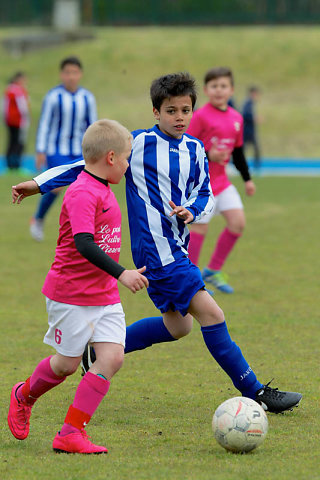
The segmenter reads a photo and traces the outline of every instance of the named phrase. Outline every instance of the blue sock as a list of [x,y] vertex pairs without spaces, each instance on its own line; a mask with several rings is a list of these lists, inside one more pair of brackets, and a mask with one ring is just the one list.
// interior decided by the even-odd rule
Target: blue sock
[[176,340],[170,333],[164,324],[162,317],[148,317],[135,322],[126,328],[126,342],[125,353],[129,353],[133,351],[145,349],[153,344],[172,341]]
[[262,385],[257,379],[255,374],[245,359],[239,347],[232,341],[227,328],[226,321],[212,326],[201,327],[204,340],[209,351],[221,367],[230,377],[234,385],[242,394],[244,396],[255,399],[256,391],[263,387]]
[[38,209],[34,217],[35,218],[39,220],[43,220],[46,214],[57,197],[59,195],[51,192],[48,192],[41,197],[38,207]]

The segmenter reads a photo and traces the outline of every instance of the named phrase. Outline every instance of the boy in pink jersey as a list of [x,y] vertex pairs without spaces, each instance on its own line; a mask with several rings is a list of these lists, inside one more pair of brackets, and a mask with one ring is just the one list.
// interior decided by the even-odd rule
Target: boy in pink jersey
[[90,125],[83,138],[82,147],[86,165],[84,170],[66,192],[61,209],[59,238],[57,244],[55,259],[46,278],[42,291],[46,297],[49,327],[43,342],[55,348],[56,354],[41,361],[27,381],[17,383],[12,389],[8,419],[9,428],[16,438],[22,440],[27,437],[32,406],[39,397],[64,381],[67,376],[75,372],[80,363],[85,345],[89,341],[94,345],[97,359],[81,380],[62,427],[53,440],[53,448],[56,452],[73,453],[108,453],[106,448],[92,443],[88,438],[84,428],[108,391],[112,377],[122,365],[124,353],[126,325],[118,291],[117,279],[134,293],[149,284],[144,275],[145,267],[135,270],[127,270],[118,264],[121,240],[121,211],[108,183],[119,183],[128,166],[127,160],[131,151],[131,135],[128,130],[117,122],[109,120],[100,120]]
[[189,257],[192,262],[197,265],[203,243],[207,233],[210,220],[214,215],[221,214],[225,219],[227,225],[220,235],[208,265],[202,272],[202,276],[205,281],[210,283],[224,293],[233,293],[233,288],[227,283],[226,278],[221,271],[222,267],[237,241],[241,237],[245,224],[245,218],[242,201],[237,190],[231,183],[226,172],[226,167],[232,155],[234,165],[239,171],[245,183],[246,194],[250,196],[255,193],[255,186],[251,178],[243,151],[243,119],[240,113],[227,104],[233,93],[233,76],[230,69],[223,67],[210,69],[206,74],[204,80],[204,90],[208,98],[209,102],[195,112],[189,126],[187,133],[199,138],[204,144],[209,162],[209,171],[212,190],[216,200],[216,205],[214,211],[189,227],[190,231]]

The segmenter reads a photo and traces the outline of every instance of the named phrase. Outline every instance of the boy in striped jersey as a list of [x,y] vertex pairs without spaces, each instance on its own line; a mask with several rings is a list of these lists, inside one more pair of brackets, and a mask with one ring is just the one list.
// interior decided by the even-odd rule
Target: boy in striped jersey
[[[82,65],[78,57],[68,57],[60,62],[60,74],[61,84],[53,88],[48,92],[43,101],[36,142],[36,167],[39,169],[45,165],[49,168],[74,161],[82,156],[81,145],[82,137],[88,126],[97,119],[96,102],[93,94],[79,85],[82,75]],[[37,241],[42,241],[44,237],[43,230],[44,219],[59,193],[59,188],[45,194],[41,199],[30,225],[30,234]]]
[[[145,274],[149,282],[148,294],[157,308],[161,311],[162,316],[144,318],[127,327],[125,353],[149,347],[153,344],[174,341],[188,334],[191,330],[194,316],[200,324],[204,341],[210,353],[229,376],[235,386],[243,395],[256,400],[267,410],[278,413],[296,406],[301,399],[301,394],[292,392],[282,392],[260,383],[252,369],[246,361],[239,347],[231,340],[222,310],[205,289],[200,270],[188,258],[188,246],[189,236],[187,224],[211,212],[214,204],[208,172],[208,163],[202,142],[186,133],[196,100],[194,80],[185,72],[160,77],[153,82],[150,90],[154,115],[158,123],[152,129],[133,131],[134,141],[126,177],[126,193],[133,259],[137,267],[147,265]],[[79,161],[72,165],[62,166],[36,177],[35,181],[26,182],[13,187],[13,201],[20,202],[24,197],[39,191],[43,193],[54,187],[71,183],[83,168],[83,162]],[[94,354],[88,346],[85,354]],[[87,370],[85,357],[82,366]]]

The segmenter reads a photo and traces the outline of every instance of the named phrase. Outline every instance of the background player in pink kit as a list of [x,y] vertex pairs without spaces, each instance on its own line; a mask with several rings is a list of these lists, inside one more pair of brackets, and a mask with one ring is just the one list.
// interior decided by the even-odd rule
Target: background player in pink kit
[[199,138],[204,144],[209,162],[209,170],[212,190],[216,201],[215,210],[190,226],[190,232],[189,257],[192,262],[197,265],[203,243],[208,231],[208,226],[213,215],[221,214],[225,218],[226,227],[220,235],[208,265],[202,272],[203,279],[225,293],[232,293],[233,289],[227,282],[225,277],[221,270],[227,258],[237,241],[241,237],[245,224],[245,218],[242,201],[238,192],[229,179],[226,172],[226,167],[232,155],[234,164],[239,171],[245,183],[246,194],[250,196],[255,193],[255,186],[251,178],[243,151],[243,119],[240,113],[227,104],[233,93],[233,76],[230,69],[223,67],[210,69],[206,74],[204,80],[204,90],[208,98],[209,102],[195,112],[189,126],[187,133]]
[[65,380],[66,376],[73,374],[79,365],[85,345],[89,341],[93,343],[97,358],[78,386],[73,403],[70,407],[60,432],[54,437],[53,448],[56,452],[75,453],[107,453],[107,449],[89,441],[84,428],[108,391],[112,377],[122,365],[124,353],[126,327],[117,284],[117,279],[134,293],[149,284],[142,274],[146,267],[135,270],[126,270],[118,263],[121,240],[121,211],[109,183],[119,183],[128,166],[127,158],[130,154],[132,137],[126,128],[114,121],[100,120],[89,127],[84,136],[82,145],[86,168],[67,191],[63,201],[60,218],[60,228],[55,259],[46,278],[42,291],[46,297],[49,327],[43,341],[56,349],[56,354],[41,361],[28,379],[15,385],[12,390],[8,420],[10,430],[16,438],[22,440],[27,437],[32,406],[39,397]]

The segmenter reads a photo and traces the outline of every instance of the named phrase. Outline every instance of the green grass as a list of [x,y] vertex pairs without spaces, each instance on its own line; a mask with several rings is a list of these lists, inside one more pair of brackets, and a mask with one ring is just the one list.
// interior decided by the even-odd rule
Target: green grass
[[[30,436],[25,442],[17,441],[11,436],[6,423],[9,396],[12,385],[30,375],[36,364],[52,351],[41,342],[47,326],[44,298],[40,292],[47,271],[53,258],[56,240],[59,205],[55,207],[46,224],[46,242],[35,244],[28,236],[28,221],[38,201],[35,197],[25,200],[21,206],[10,205],[10,178],[0,176],[1,272],[0,313],[2,334],[1,367],[0,478],[6,480],[43,479],[47,480],[110,479],[230,480],[262,478],[267,479],[319,479],[319,461],[320,422],[317,410],[319,403],[319,311],[317,307],[319,259],[318,252],[319,227],[317,221],[320,205],[317,178],[257,178],[257,195],[252,198],[244,198],[248,227],[225,267],[236,290],[233,296],[216,293],[216,299],[225,312],[231,334],[241,347],[260,379],[265,383],[275,376],[274,386],[301,391],[304,395],[300,408],[282,415],[269,415],[269,432],[263,445],[248,455],[227,454],[214,440],[211,429],[211,421],[214,410],[224,400],[238,393],[205,349],[197,323],[189,336],[175,343],[159,345],[127,356],[123,367],[113,380],[110,391],[87,429],[94,441],[109,446],[108,456],[56,456],[51,449],[52,438],[61,425],[80,378],[79,372],[41,399],[33,410]],[[139,318],[157,313],[145,291],[135,295],[121,287],[121,294],[128,324]],[[132,266],[122,182],[115,190],[123,211],[123,242],[121,263]],[[202,266],[210,254],[214,242],[223,225],[221,218],[213,220],[201,259]],[[242,192],[242,182],[235,178],[235,183]]]
[[[33,411],[30,437],[24,442],[15,441],[5,423],[12,384],[26,378],[42,358],[51,352],[42,342],[47,325],[44,299],[41,293],[43,281],[53,259],[57,235],[59,204],[55,206],[47,221],[45,242],[37,245],[29,238],[28,223],[38,200],[34,196],[18,207],[10,204],[10,186],[17,178],[0,177],[1,265],[0,314],[2,334],[1,364],[0,480],[24,480],[27,476],[33,480],[126,479],[185,480],[320,479],[318,471],[320,422],[317,407],[319,403],[319,311],[316,304],[318,296],[319,191],[317,178],[257,178],[257,195],[253,198],[244,198],[248,224],[245,233],[225,267],[236,293],[231,296],[215,295],[219,305],[224,309],[231,333],[264,383],[275,377],[274,385],[300,391],[305,395],[299,409],[282,416],[269,415],[270,430],[264,444],[253,453],[243,456],[228,454],[214,441],[211,429],[211,418],[216,407],[227,398],[237,394],[227,378],[211,358],[205,347],[197,323],[189,336],[172,344],[160,345],[127,356],[123,367],[113,380],[111,390],[87,429],[95,441],[108,446],[110,455],[101,457],[55,456],[51,449],[52,440],[64,417],[80,378],[78,373],[38,402]],[[319,157],[318,139],[319,95],[317,58],[320,33],[319,27],[153,28],[103,28],[97,30],[94,41],[33,52],[19,59],[11,57],[2,49],[0,59],[0,82],[4,88],[7,78],[17,69],[27,70],[32,104],[32,126],[29,137],[28,152],[33,153],[36,128],[43,96],[57,81],[57,66],[61,57],[76,53],[83,59],[85,67],[83,84],[94,91],[97,97],[99,116],[118,119],[131,129],[152,126],[153,120],[148,93],[151,80],[160,74],[188,69],[199,82],[199,105],[205,100],[200,88],[203,74],[211,65],[231,65],[236,75],[236,100],[242,101],[247,84],[258,83],[263,89],[259,110],[264,120],[260,130],[264,156]],[[157,314],[145,291],[135,295],[121,288],[121,295],[128,325],[141,317]],[[132,264],[122,182],[115,190],[123,211],[123,236],[121,262],[130,268]],[[213,220],[201,259],[201,265],[205,264],[223,224],[221,218]],[[0,40],[8,35],[21,34],[21,30],[0,30]],[[242,193],[243,186],[237,178],[235,182]],[[2,145],[4,132],[2,127],[0,137]]]
[[[32,122],[27,149],[30,154],[34,151],[35,133],[43,97],[48,90],[58,82],[58,63],[64,57],[71,54],[78,54],[83,61],[85,69],[83,83],[96,94],[99,116],[117,119],[131,129],[144,128],[152,124],[153,118],[148,94],[151,80],[160,75],[181,70],[189,70],[195,77],[199,86],[199,105],[206,101],[202,91],[202,79],[205,71],[213,65],[229,65],[234,71],[236,83],[235,98],[240,107],[248,85],[255,83],[263,89],[258,111],[263,120],[260,129],[263,156],[319,157],[318,138],[318,126],[320,100],[319,85],[318,47],[320,42],[320,27],[258,27],[176,27],[102,28],[94,30],[95,40],[35,51],[20,58],[12,58],[1,46],[0,67],[0,85],[4,88],[7,80],[14,71],[21,69],[28,73],[32,110]],[[21,35],[21,29],[1,29],[0,40],[9,35]],[[2,128],[0,139],[5,135]]]

